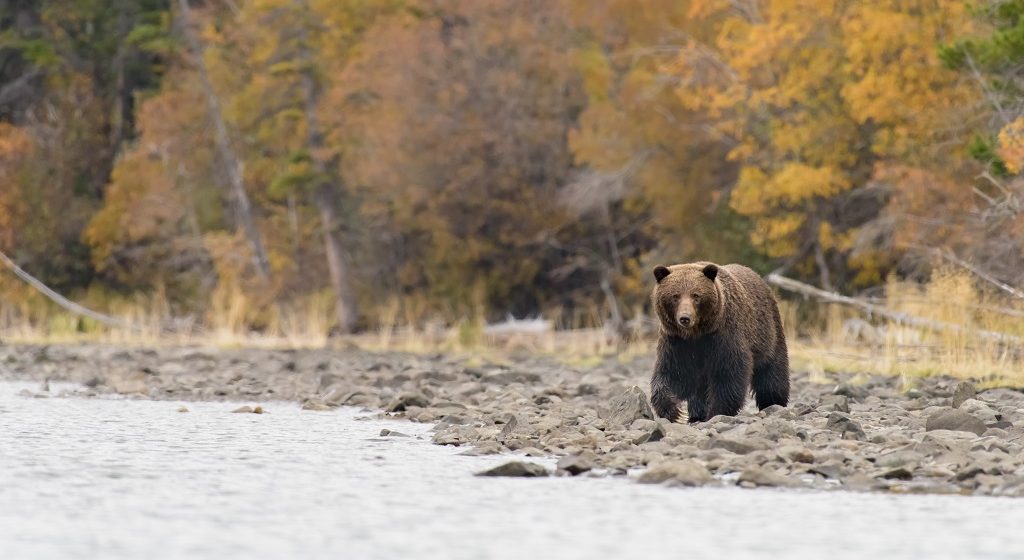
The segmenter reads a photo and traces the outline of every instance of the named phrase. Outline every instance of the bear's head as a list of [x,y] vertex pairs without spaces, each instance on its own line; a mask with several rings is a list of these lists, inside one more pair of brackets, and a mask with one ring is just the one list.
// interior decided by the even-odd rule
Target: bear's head
[[693,338],[715,331],[722,306],[722,296],[716,280],[720,268],[714,263],[699,262],[669,266],[656,266],[653,271],[657,283],[652,294],[652,304],[659,318],[662,330],[667,334],[684,338]]

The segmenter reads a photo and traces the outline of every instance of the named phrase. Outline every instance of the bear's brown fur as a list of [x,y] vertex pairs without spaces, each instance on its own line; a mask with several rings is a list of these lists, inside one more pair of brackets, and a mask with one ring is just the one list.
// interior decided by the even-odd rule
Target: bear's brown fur
[[708,261],[654,268],[657,283],[652,294],[652,303],[661,325],[661,331],[652,383],[652,405],[658,415],[673,420],[679,419],[681,401],[686,399],[690,422],[704,421],[716,415],[735,415],[743,406],[747,393],[752,391],[759,409],[775,404],[787,406],[790,386],[787,347],[777,304],[771,291],[759,274],[744,266],[735,264],[720,266]]

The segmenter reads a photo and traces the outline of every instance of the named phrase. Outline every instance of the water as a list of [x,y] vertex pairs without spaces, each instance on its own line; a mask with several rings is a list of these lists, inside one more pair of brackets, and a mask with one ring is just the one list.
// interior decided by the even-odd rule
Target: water
[[[191,413],[176,412],[183,403],[77,398],[32,399],[15,395],[27,384],[0,384],[0,558],[347,558],[635,558],[644,555],[713,558],[931,558],[1023,558],[1024,552],[1024,499],[945,496],[894,496],[831,492],[744,490],[733,488],[677,489],[647,486],[620,479],[501,479],[473,477],[472,473],[502,462],[506,458],[457,456],[458,449],[430,445],[427,426],[395,421],[366,420],[356,411],[309,412],[287,403],[266,403],[267,415],[230,414],[236,403],[186,403]],[[408,438],[379,438],[383,427],[413,435]]]

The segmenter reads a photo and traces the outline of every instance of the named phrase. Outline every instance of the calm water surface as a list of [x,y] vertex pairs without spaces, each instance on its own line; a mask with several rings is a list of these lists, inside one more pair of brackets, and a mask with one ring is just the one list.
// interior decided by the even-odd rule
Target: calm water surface
[[[750,558],[1024,558],[1024,500],[941,496],[895,496],[829,492],[747,491],[733,488],[675,489],[647,486],[620,479],[552,478],[537,480],[478,478],[471,474],[507,459],[457,456],[458,449],[430,445],[428,426],[364,418],[358,411],[308,412],[288,403],[265,403],[269,415],[231,414],[237,404],[70,398],[27,398],[16,394],[35,385],[0,383],[0,558],[299,558],[388,559],[411,558],[637,558],[643,556],[745,559]],[[385,427],[413,436],[381,438],[378,434]],[[176,412],[183,403],[191,412]]]

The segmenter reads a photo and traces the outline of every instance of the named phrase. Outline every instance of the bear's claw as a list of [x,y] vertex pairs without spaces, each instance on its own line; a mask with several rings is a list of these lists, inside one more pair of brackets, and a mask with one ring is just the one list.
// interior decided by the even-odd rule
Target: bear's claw
[[688,423],[689,419],[689,415],[687,410],[680,408],[672,422],[679,423],[684,423],[682,424]]

